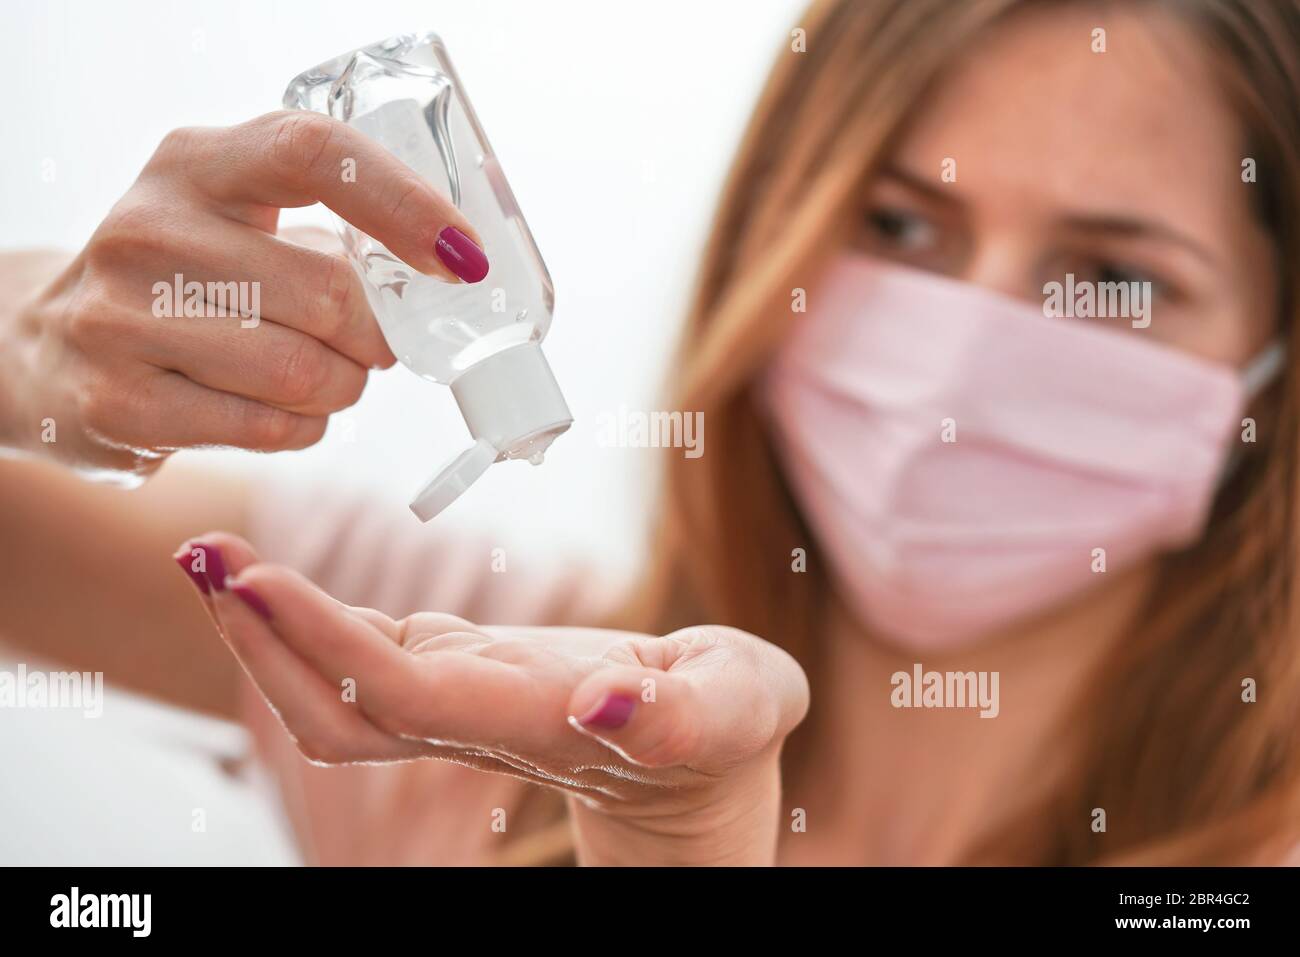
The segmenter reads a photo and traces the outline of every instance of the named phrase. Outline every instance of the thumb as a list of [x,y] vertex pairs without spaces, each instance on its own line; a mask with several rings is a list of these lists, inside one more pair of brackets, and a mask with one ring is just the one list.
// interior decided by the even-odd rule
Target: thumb
[[666,767],[683,764],[692,759],[701,736],[701,715],[696,688],[679,675],[648,667],[612,666],[589,675],[571,694],[568,710],[568,722],[577,731],[597,740],[631,763],[649,767]]
[[626,657],[588,675],[569,697],[569,723],[579,731],[597,739],[631,762],[653,767],[684,765],[705,773],[726,772],[783,739],[806,715],[809,697],[807,679],[795,660],[779,648],[738,629],[712,625],[687,628],[661,638],[644,637],[619,650]]

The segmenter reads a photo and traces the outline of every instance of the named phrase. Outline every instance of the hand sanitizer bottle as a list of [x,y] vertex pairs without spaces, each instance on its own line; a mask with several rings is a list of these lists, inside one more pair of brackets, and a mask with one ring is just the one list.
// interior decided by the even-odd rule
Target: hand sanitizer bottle
[[450,283],[416,272],[371,237],[338,219],[347,254],[362,278],[371,309],[397,359],[425,379],[449,385],[475,442],[434,476],[410,504],[421,521],[428,521],[451,503],[496,461],[521,458],[538,465],[554,438],[569,428],[572,418],[540,346],[553,314],[553,289],[549,274],[440,38],[432,34],[397,36],[345,54],[298,75],[285,91],[284,107],[324,112],[375,139],[450,198],[479,231],[490,268],[484,280],[473,284]]

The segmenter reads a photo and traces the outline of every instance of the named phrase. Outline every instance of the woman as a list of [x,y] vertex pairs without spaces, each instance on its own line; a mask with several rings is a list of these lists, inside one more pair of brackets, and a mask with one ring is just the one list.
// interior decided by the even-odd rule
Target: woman
[[[1079,2],[847,0],[815,3],[779,60],[740,150],[703,263],[670,407],[704,411],[712,454],[672,463],[654,562],[634,599],[607,613],[562,581],[502,601],[491,575],[471,575],[458,543],[411,544],[408,523],[379,528],[341,504],[328,513],[294,495],[165,471],[132,496],[83,486],[54,471],[7,470],[5,530],[4,588],[16,638],[193,705],[233,714],[238,678],[163,571],[171,547],[227,641],[307,757],[328,763],[409,762],[348,768],[307,766],[255,696],[245,708],[312,861],[578,861],[586,863],[1281,863],[1299,841],[1297,522],[1296,222],[1300,222],[1300,6],[1290,0]],[[210,348],[170,385],[206,409],[180,438],[168,434],[154,386],[123,390],[126,347],[99,359],[84,447],[144,470],[173,446],[217,441],[272,449],[314,441],[326,413],[356,398],[364,366],[392,361],[349,313],[352,288],[331,265],[332,351],[313,364],[307,335],[281,350],[324,376],[325,357],[345,376],[337,389],[280,394],[269,365],[264,394],[228,397]],[[275,147],[282,179],[330,154],[332,132],[279,119],[276,125],[174,137],[109,225],[110,247],[82,253],[94,281],[68,294],[68,272],[19,313],[35,358],[11,377],[28,404],[63,373],[59,316],[107,296],[127,270],[200,253],[143,233],[195,195],[178,172],[211,155],[217,134]],[[1045,318],[1052,282],[1134,294],[1121,317]],[[226,218],[270,232],[276,206],[316,199],[307,177],[225,202]],[[393,247],[434,272],[422,228],[473,230],[432,198]],[[492,620],[602,624],[635,632],[480,628]],[[566,791],[573,841],[560,809],[514,776]],[[967,674],[982,694],[978,711],[947,696]],[[17,264],[10,285],[35,284],[36,266]],[[274,421],[269,433],[231,434],[238,424]],[[136,434],[97,441],[126,417]],[[252,255],[241,232],[221,255]],[[494,778],[423,757],[514,775]],[[203,406],[195,382],[223,392]]]

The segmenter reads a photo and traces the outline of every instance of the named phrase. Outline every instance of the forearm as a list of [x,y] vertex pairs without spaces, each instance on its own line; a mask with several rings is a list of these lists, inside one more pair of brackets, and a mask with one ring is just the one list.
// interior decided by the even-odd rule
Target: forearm
[[[0,456],[0,637],[19,649],[80,670],[102,671],[109,681],[187,706],[227,716],[235,714],[235,667],[200,605],[194,601],[169,555],[186,537],[217,527],[243,526],[243,490],[228,480],[168,469],[139,490],[129,492],[88,483],[35,454],[18,458]],[[31,369],[28,337],[23,327],[25,308],[45,289],[58,289],[58,277],[73,261],[71,254],[46,250],[0,252],[0,447],[38,454],[41,448],[43,412],[26,399],[19,371]]]
[[38,461],[0,460],[0,635],[0,639],[29,653],[81,670],[102,671],[107,681],[187,707],[231,718],[236,714],[237,667],[170,555],[183,540],[216,527],[239,528],[244,524],[244,491],[229,479],[169,465],[140,489],[129,491],[84,482],[61,467]]

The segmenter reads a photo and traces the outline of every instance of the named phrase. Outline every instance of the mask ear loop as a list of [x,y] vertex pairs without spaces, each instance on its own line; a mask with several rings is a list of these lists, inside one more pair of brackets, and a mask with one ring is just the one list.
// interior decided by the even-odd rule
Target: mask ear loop
[[[1280,339],[1274,341],[1250,361],[1239,374],[1245,400],[1242,409],[1243,415],[1251,401],[1267,388],[1284,368],[1287,351],[1285,343]],[[1226,461],[1218,482],[1218,489],[1222,489],[1238,468],[1243,454],[1242,448],[1233,448]]]
[[1280,373],[1284,367],[1286,355],[1286,348],[1283,341],[1275,340],[1247,364],[1240,374],[1241,381],[1246,398],[1253,399],[1265,389]]

